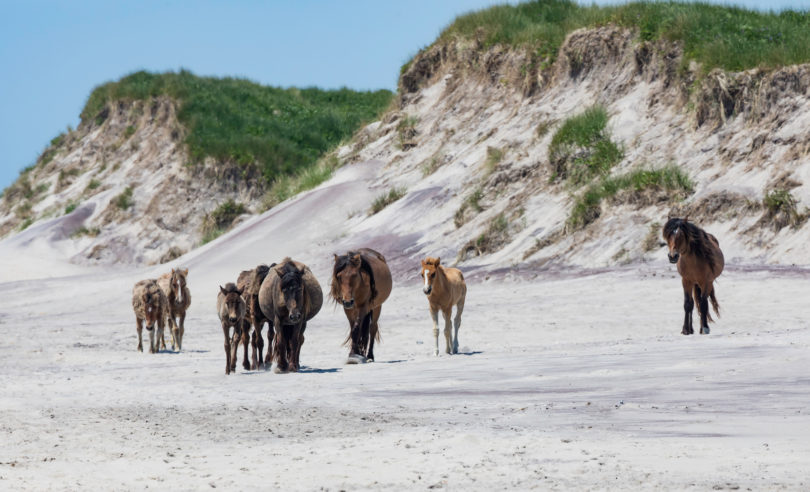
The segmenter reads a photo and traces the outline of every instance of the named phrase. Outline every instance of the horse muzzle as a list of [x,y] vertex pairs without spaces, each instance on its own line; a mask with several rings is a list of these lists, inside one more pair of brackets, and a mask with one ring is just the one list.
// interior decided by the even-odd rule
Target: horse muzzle
[[237,321],[237,317],[232,316],[228,318],[228,321],[233,324],[235,324]]
[[302,317],[300,312],[290,313],[289,318],[290,322],[295,323],[301,322],[300,321]]
[[352,300],[344,300],[342,304],[345,309],[351,309],[355,306],[355,302],[354,299],[350,299]]
[[679,253],[671,254],[667,253],[669,254],[667,255],[670,263],[674,264],[678,262],[679,258]]
[[428,286],[428,287],[423,288],[423,293],[426,295],[430,295],[432,291],[432,286]]

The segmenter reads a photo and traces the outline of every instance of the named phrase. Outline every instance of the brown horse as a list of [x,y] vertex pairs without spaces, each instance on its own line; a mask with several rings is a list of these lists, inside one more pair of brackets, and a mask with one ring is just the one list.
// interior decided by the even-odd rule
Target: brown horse
[[[421,261],[421,270],[420,275],[424,280],[423,292],[428,298],[430,315],[433,321],[433,331],[435,342],[434,356],[439,356],[439,344],[438,311],[442,311],[445,323],[444,333],[446,342],[446,353],[458,354],[458,335],[466,294],[466,284],[462,273],[459,269],[440,266],[440,258],[428,257]],[[453,306],[456,306],[456,315],[453,321],[454,332],[451,337],[451,316]]]
[[341,256],[334,255],[335,260],[331,285],[331,295],[334,301],[342,303],[350,328],[349,335],[344,343],[352,343],[346,364],[354,364],[374,360],[373,348],[375,340],[380,340],[378,322],[381,312],[381,306],[390,294],[392,287],[391,273],[383,255],[371,249],[361,248]]
[[323,302],[323,293],[319,284],[310,270],[305,264],[286,258],[273,268],[263,281],[259,293],[259,305],[266,318],[273,320],[270,325],[275,332],[273,344],[273,357],[277,364],[275,373],[296,372],[300,369],[300,351],[303,344],[307,322],[319,312]]
[[[242,292],[234,283],[227,283],[225,287],[219,286],[220,291],[217,296],[217,312],[220,319],[224,337],[224,347],[226,355],[226,375],[235,370],[237,351],[240,339],[243,341],[245,347],[243,365],[244,369],[249,369],[247,347],[247,339],[245,331],[250,329],[244,318],[246,309],[245,301],[242,296]],[[232,338],[230,334],[230,327],[234,329]]]
[[274,263],[269,266],[262,264],[251,270],[241,272],[237,281],[237,287],[242,291],[246,304],[246,320],[253,328],[251,339],[252,349],[252,369],[257,370],[265,364],[269,365],[272,361],[272,344],[273,334],[271,324],[268,329],[267,359],[263,360],[264,341],[261,333],[265,322],[270,324],[271,320],[266,317],[260,308],[258,296],[261,285]]
[[[136,326],[138,337],[138,351],[143,351],[142,340],[143,324],[145,320],[150,340],[150,353],[157,353],[163,334],[168,302],[155,279],[137,281],[133,288],[132,304],[136,319]],[[157,325],[158,334],[155,334],[155,325]]]
[[[172,269],[171,273],[162,274],[158,279],[158,283],[162,290],[168,301],[167,317],[172,339],[172,350],[181,351],[184,329],[184,322],[186,314],[191,302],[190,292],[187,286],[187,281],[188,269]],[[165,341],[161,338],[162,349],[165,348]]]
[[692,223],[688,222],[688,218],[670,218],[663,228],[662,235],[669,248],[668,255],[670,263],[677,263],[677,268],[682,278],[685,316],[682,334],[687,335],[693,334],[692,319],[692,308],[697,302],[701,326],[701,335],[710,333],[708,322],[713,320],[709,312],[709,298],[717,316],[719,316],[719,307],[715,294],[713,282],[722,273],[724,266],[724,258],[717,239]]

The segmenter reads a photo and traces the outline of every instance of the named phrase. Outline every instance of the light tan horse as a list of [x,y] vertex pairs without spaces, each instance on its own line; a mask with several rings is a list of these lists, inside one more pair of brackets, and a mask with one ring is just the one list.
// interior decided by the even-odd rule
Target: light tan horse
[[684,308],[685,314],[682,335],[693,335],[692,316],[693,306],[697,303],[702,334],[710,334],[708,322],[713,320],[709,312],[709,299],[717,315],[719,316],[719,305],[715,296],[714,281],[724,270],[724,257],[717,238],[685,219],[670,218],[663,227],[662,235],[669,248],[668,255],[670,263],[676,263],[678,271],[681,275],[684,294]]
[[347,364],[361,363],[374,359],[373,349],[375,340],[379,340],[379,327],[378,322],[381,312],[381,306],[390,294],[392,287],[392,278],[390,270],[382,254],[368,248],[361,248],[341,256],[334,255],[335,261],[331,283],[331,296],[336,303],[341,303],[350,326],[350,333],[345,343],[352,342]]
[[[440,258],[428,257],[421,261],[421,269],[420,276],[424,279],[423,292],[428,298],[430,315],[433,321],[433,330],[435,345],[434,355],[439,356],[439,341],[438,314],[441,309],[445,322],[444,332],[446,343],[446,353],[458,354],[458,333],[465,301],[467,287],[462,273],[458,268],[445,267],[440,264]],[[456,315],[453,321],[454,333],[451,334],[451,326],[450,322],[453,306],[456,306]]]
[[[163,274],[157,280],[160,287],[166,297],[168,302],[167,317],[168,323],[172,338],[172,350],[180,351],[182,346],[182,341],[184,333],[184,322],[186,314],[191,302],[191,296],[187,284],[188,269],[174,269],[169,273]],[[162,349],[165,349],[165,342],[161,336]]]

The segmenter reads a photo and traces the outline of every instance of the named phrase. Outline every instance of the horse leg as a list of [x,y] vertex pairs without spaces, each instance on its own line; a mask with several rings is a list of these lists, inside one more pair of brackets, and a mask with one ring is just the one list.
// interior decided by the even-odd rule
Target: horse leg
[[304,342],[305,338],[304,334],[306,327],[306,320],[301,325],[298,335],[298,343],[296,351],[294,355],[295,359],[296,369],[300,369],[301,365],[300,364],[300,352]]
[[139,319],[136,315],[136,329],[138,337],[138,343],[137,350],[143,353],[142,339],[143,321],[140,317]]
[[300,325],[293,325],[290,329],[290,335],[288,343],[289,345],[289,353],[290,363],[289,368],[290,372],[298,372],[299,368],[298,363],[298,351],[300,348],[299,344],[300,340]]
[[237,360],[238,347],[241,339],[243,339],[243,335],[244,329],[238,325],[234,325],[233,334],[230,341],[230,347],[231,353],[229,361],[230,361],[230,371],[235,372]]
[[[275,333],[273,324],[271,320],[267,320],[268,324],[267,336],[268,342],[265,361],[265,369],[269,369],[272,364],[273,356],[273,348]],[[260,326],[263,325],[264,321],[260,321]]]
[[438,324],[438,309],[431,305],[429,309],[430,309],[430,313],[433,324],[433,332],[435,344],[434,351],[434,356],[438,356],[439,352],[439,346],[438,337],[439,333]]
[[[250,326],[248,322],[243,319],[240,324],[241,328],[241,338],[243,346],[243,366],[244,370],[251,370],[251,366],[249,358],[249,349],[251,345],[251,337]],[[255,338],[255,332],[251,335]],[[253,347],[255,353],[255,344]],[[255,354],[253,359],[255,360]]]
[[701,289],[696,286],[696,291],[698,295],[698,302],[699,308],[701,329],[700,330],[700,334],[709,334],[710,330],[708,325],[708,321],[709,311],[708,313],[709,306],[707,289]]
[[184,322],[186,314],[184,310],[179,316],[178,338],[177,341],[177,349],[178,351],[182,350],[182,342],[184,334]]
[[[157,321],[156,346],[156,352],[166,349],[164,338],[165,326],[165,319],[159,317]],[[162,347],[158,348],[157,345],[162,342]]]
[[464,300],[463,298],[457,303],[457,308],[456,315],[453,321],[454,328],[453,347],[453,354],[457,354],[459,349],[458,334],[459,329],[461,321],[461,317],[464,307]]
[[261,338],[261,332],[254,329],[251,336],[252,359],[252,363],[249,367],[254,370],[258,369],[259,346],[263,346],[262,336]]
[[452,351],[452,330],[451,317],[452,305],[450,309],[444,310],[442,312],[445,324],[444,329],[444,334],[446,345],[446,353],[451,355]]
[[264,340],[262,334],[263,323],[256,323],[255,320],[253,324],[254,332],[256,335],[257,357],[253,362],[254,369],[258,370],[263,367],[264,361]]
[[230,329],[228,325],[224,322],[222,322],[222,328],[224,336],[224,348],[226,356],[226,366],[225,370],[227,376],[231,371],[231,340],[229,335]]
[[682,335],[690,335],[693,333],[692,326],[692,310],[694,306],[694,302],[692,296],[692,287],[690,286],[687,287],[686,282],[684,282],[684,308],[685,314],[684,319],[684,323],[682,331]]
[[156,353],[157,351],[155,345],[156,347],[155,338],[155,328],[154,324],[151,326],[147,326],[146,328],[149,333],[150,345],[150,353]]
[[374,357],[373,350],[376,337],[377,338],[379,329],[378,322],[379,317],[381,313],[381,305],[366,316],[370,316],[369,327],[369,347],[366,356],[368,360],[373,361]]
[[273,345],[273,349],[277,365],[275,371],[277,373],[284,373],[288,371],[288,360],[287,349],[288,351],[287,343],[284,331],[285,327],[280,322],[279,316],[275,316],[274,323],[276,333],[275,334],[275,339]]

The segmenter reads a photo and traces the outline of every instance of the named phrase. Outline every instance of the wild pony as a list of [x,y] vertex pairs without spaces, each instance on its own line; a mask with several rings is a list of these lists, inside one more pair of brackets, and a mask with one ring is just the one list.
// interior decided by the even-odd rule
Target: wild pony
[[[444,334],[446,342],[446,353],[458,354],[458,335],[466,294],[466,284],[462,273],[458,268],[445,267],[440,264],[440,258],[428,257],[421,261],[421,269],[420,276],[424,279],[423,293],[427,296],[430,314],[433,321],[433,333],[435,341],[434,355],[439,356],[439,340],[438,313],[441,309],[445,321]],[[456,315],[453,321],[454,333],[451,334],[451,316],[453,306],[456,306]]]
[[300,351],[304,341],[304,335],[307,323],[320,311],[323,301],[323,292],[315,277],[305,264],[292,260],[288,257],[272,268],[262,283],[258,296],[260,309],[270,321],[271,328],[275,333],[272,352],[277,365],[275,373],[296,372],[300,369]]
[[257,370],[265,364],[269,365],[272,361],[272,342],[273,336],[272,325],[269,326],[267,336],[268,340],[266,360],[263,360],[264,341],[261,332],[265,322],[269,324],[271,320],[266,317],[260,308],[258,296],[261,285],[274,263],[270,265],[262,264],[251,270],[241,272],[237,281],[237,288],[242,291],[246,304],[246,311],[245,320],[254,328],[250,339],[252,346],[252,369]]
[[[191,302],[190,292],[187,286],[187,281],[188,269],[174,269],[169,273],[163,274],[158,279],[158,283],[167,299],[168,303],[167,316],[172,338],[172,350],[181,350],[184,331],[184,322],[186,314]],[[165,341],[161,338],[161,345],[165,350]]]
[[[226,355],[226,375],[235,370],[238,345],[241,337],[245,346],[243,365],[244,369],[249,369],[247,347],[247,337],[243,334],[249,327],[244,319],[246,308],[245,302],[242,296],[242,292],[234,283],[227,283],[225,287],[219,286],[220,291],[217,295],[217,311],[222,327],[224,338],[224,347]],[[235,329],[232,337],[230,333],[231,328]]]
[[[143,324],[145,320],[150,340],[150,353],[158,353],[160,341],[162,339],[167,309],[167,300],[155,279],[137,281],[133,288],[132,304],[136,319],[136,326],[138,337],[138,351],[143,351],[142,340]],[[157,334],[155,334],[155,325],[157,325]]]
[[341,302],[350,327],[350,332],[344,344],[351,343],[347,364],[355,364],[374,359],[373,349],[375,340],[380,341],[378,322],[383,302],[389,297],[392,287],[392,276],[385,259],[380,253],[368,248],[361,248],[341,256],[334,255],[334,264],[331,285],[331,296],[336,303]]
[[688,219],[670,218],[663,227],[662,235],[668,246],[668,256],[670,263],[677,263],[677,269],[681,276],[684,294],[684,308],[685,314],[682,335],[693,335],[692,318],[692,310],[696,302],[700,316],[701,334],[710,334],[708,322],[713,320],[709,312],[709,298],[715,312],[719,317],[719,307],[715,294],[713,282],[722,273],[724,266],[724,258],[717,239],[692,223]]

